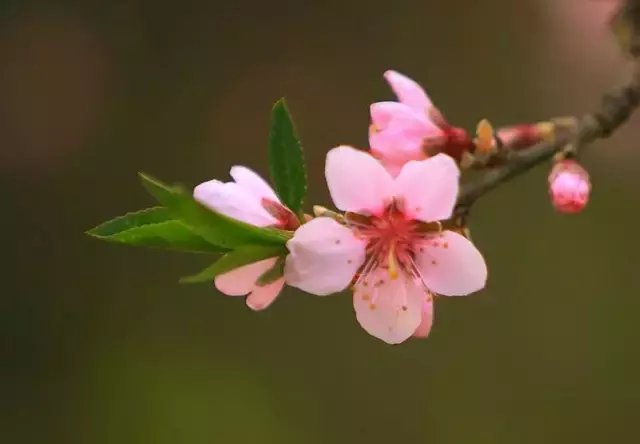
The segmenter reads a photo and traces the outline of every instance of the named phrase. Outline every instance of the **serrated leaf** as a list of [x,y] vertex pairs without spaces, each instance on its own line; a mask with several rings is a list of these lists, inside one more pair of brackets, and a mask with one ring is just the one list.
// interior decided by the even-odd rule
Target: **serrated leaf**
[[306,195],[307,185],[307,177],[305,161],[302,147],[300,142],[290,113],[283,98],[276,102],[272,110],[271,117],[268,152],[269,160],[270,176],[276,192],[283,204],[300,217],[302,213],[302,206]]
[[154,207],[148,209],[126,214],[104,223],[90,230],[85,234],[98,239],[110,242],[129,245],[197,253],[218,253],[228,251],[206,241],[192,231],[180,221],[173,219],[169,211],[163,207]]
[[215,277],[240,267],[246,265],[273,257],[285,255],[287,252],[286,248],[282,246],[260,246],[254,245],[239,248],[224,255],[210,266],[198,274],[180,279],[180,283],[190,284],[195,283],[212,282]]
[[193,198],[191,193],[182,186],[169,186],[146,174],[140,173],[143,184],[150,194],[154,196],[162,205],[166,207],[172,216],[181,221],[194,232],[210,243],[230,250],[240,246],[257,245],[283,246],[292,234],[285,231],[269,228],[258,227],[230,218],[203,206]]
[[279,257],[275,264],[268,270],[259,277],[256,283],[261,286],[267,285],[275,281],[280,278],[284,275],[285,259],[285,255]]

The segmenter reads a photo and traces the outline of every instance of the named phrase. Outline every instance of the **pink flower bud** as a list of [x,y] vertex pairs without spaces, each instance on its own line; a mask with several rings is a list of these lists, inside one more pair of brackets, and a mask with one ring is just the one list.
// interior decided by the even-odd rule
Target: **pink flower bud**
[[553,206],[560,212],[570,214],[582,211],[588,202],[591,186],[588,172],[574,160],[563,160],[555,164],[551,171],[549,176],[550,194]]

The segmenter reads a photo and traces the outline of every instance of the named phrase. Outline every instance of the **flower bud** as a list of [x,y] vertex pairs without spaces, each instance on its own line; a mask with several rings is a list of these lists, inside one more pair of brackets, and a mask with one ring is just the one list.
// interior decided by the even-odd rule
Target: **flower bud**
[[566,159],[556,163],[552,169],[549,176],[549,191],[553,206],[560,212],[570,214],[582,211],[588,202],[591,186],[588,172],[574,160]]

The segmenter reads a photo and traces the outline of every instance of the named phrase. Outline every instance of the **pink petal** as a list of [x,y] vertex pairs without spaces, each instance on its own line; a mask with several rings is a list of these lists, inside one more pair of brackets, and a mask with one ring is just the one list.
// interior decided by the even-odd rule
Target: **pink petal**
[[353,300],[358,323],[370,334],[390,344],[397,344],[403,342],[413,335],[421,322],[421,313],[422,303],[427,295],[420,284],[404,274],[393,280],[389,278],[387,271],[383,269],[377,269],[364,279],[357,283],[354,290]]
[[366,242],[357,238],[351,230],[330,218],[320,217],[303,224],[294,234],[293,238],[286,243],[291,254],[287,256],[285,266],[285,279],[287,284],[300,289],[309,293],[322,296],[342,291],[352,282],[355,274],[364,262]]
[[429,122],[425,114],[417,112],[412,108],[403,103],[391,101],[386,101],[384,102],[377,102],[370,105],[371,120],[374,125],[383,128],[390,124],[393,121],[400,121],[412,126],[421,127],[425,126]]
[[401,113],[412,112],[412,110],[399,102],[393,102],[389,101],[387,102],[377,102],[370,105],[370,115],[372,124],[380,128],[385,128],[398,112]]
[[426,222],[448,219],[452,214],[458,196],[460,171],[455,161],[450,157],[444,154],[439,154],[431,158],[420,161],[411,161],[405,165],[396,179],[397,197],[405,200],[405,214],[409,217]]
[[413,336],[420,338],[424,338],[428,337],[432,327],[433,323],[433,297],[427,296],[423,302],[422,306],[421,321]]
[[285,283],[284,276],[264,286],[256,286],[246,299],[247,306],[256,311],[263,310],[269,307],[279,294],[281,291]]
[[421,86],[413,80],[393,70],[389,70],[384,73],[384,77],[398,98],[399,101],[420,112],[426,112],[427,109],[433,106],[431,101]]
[[402,104],[395,102],[380,102],[371,105],[372,123],[369,133],[369,144],[372,151],[384,161],[391,161],[397,163],[405,163],[410,160],[420,160],[425,158],[423,147],[425,140],[440,136],[443,132],[424,116],[419,114]]
[[220,275],[215,278],[215,285],[218,290],[223,293],[232,296],[239,296],[244,295],[250,292],[254,289],[257,279],[264,273],[276,264],[277,258],[273,257],[237,268],[229,272]]
[[262,207],[260,196],[234,182],[223,183],[217,180],[213,180],[198,185],[194,190],[194,198],[204,205],[229,217],[237,219],[247,223],[259,226],[267,226],[279,222]]
[[265,180],[252,170],[243,166],[235,166],[230,169],[230,174],[236,183],[247,190],[252,194],[258,197],[267,199],[276,202],[281,202],[272,188]]
[[416,257],[416,263],[426,286],[435,293],[448,296],[461,296],[475,292],[485,287],[487,276],[487,268],[484,258],[471,241],[459,234],[451,231],[444,231],[441,237],[435,237],[431,240],[425,242]]
[[381,131],[370,130],[369,139],[370,148],[381,160],[399,163],[403,165],[410,160],[421,160],[426,158],[422,147],[424,139],[422,135],[409,132],[396,126],[391,127]]
[[367,153],[347,146],[340,146],[329,151],[326,159],[325,174],[329,190],[334,203],[339,210],[352,212],[377,214],[381,212],[387,203],[394,195],[394,184],[393,179],[380,162]]
[[390,102],[378,102],[371,105],[370,108],[371,120],[374,125],[380,129],[384,129],[391,126],[401,128],[407,131],[412,131],[425,137],[435,132],[441,132],[440,128],[436,126],[424,112],[419,112],[403,103],[388,101]]
[[405,162],[398,161],[392,160],[388,160],[381,156],[380,159],[381,162],[392,177],[397,177],[401,170],[404,165]]

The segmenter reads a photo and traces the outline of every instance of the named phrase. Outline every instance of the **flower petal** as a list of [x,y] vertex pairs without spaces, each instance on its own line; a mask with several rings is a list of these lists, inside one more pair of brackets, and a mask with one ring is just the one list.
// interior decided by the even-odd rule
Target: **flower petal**
[[298,228],[291,239],[286,244],[291,254],[286,257],[284,276],[287,284],[312,294],[323,296],[344,290],[352,281],[356,272],[364,262],[366,242],[357,238],[350,229],[327,217],[322,217],[314,219]]
[[429,123],[428,119],[425,114],[417,112],[412,108],[403,103],[391,101],[375,102],[370,105],[371,122],[382,129],[392,122],[404,122],[406,126],[425,127]]
[[215,285],[218,290],[223,293],[232,296],[239,296],[247,294],[253,290],[259,277],[275,265],[277,258],[273,257],[246,265],[235,269],[220,275],[215,278]]
[[262,177],[252,170],[243,166],[233,166],[230,171],[231,176],[237,184],[249,191],[257,197],[267,199],[276,202],[281,202],[272,188]]
[[431,158],[420,161],[413,161],[406,163],[396,179],[397,198],[403,198],[405,203],[405,214],[409,217],[426,222],[448,219],[452,214],[456,201],[459,189],[459,183],[460,171],[454,160],[445,154],[439,154]]
[[383,155],[376,153],[376,156],[379,156],[380,161],[391,176],[396,177],[400,172],[405,162],[393,160],[386,159]]
[[448,296],[461,296],[475,292],[485,287],[488,272],[484,258],[472,242],[463,236],[452,231],[444,231],[441,237],[436,237],[431,240],[426,241],[416,256],[416,263],[426,286],[435,293]]
[[253,290],[246,299],[246,303],[249,308],[256,311],[263,310],[269,307],[279,294],[284,286],[285,282],[284,276],[264,286],[255,286]]
[[394,195],[394,184],[393,179],[380,162],[367,153],[348,146],[340,146],[329,151],[326,159],[325,174],[329,190],[336,207],[343,211],[378,214],[383,210],[385,205]]
[[424,90],[418,83],[404,75],[392,70],[389,70],[384,73],[384,77],[398,98],[399,101],[420,112],[426,112],[427,109],[433,106],[431,101]]
[[422,148],[424,139],[423,135],[410,132],[396,126],[392,126],[384,130],[378,131],[371,129],[369,136],[369,143],[371,151],[382,160],[401,164],[401,166],[410,160],[422,160],[427,157]]
[[353,299],[357,319],[361,326],[370,334],[390,344],[397,344],[403,342],[413,335],[421,322],[421,308],[427,294],[419,283],[403,274],[396,279],[390,279],[386,270],[382,269],[376,269],[366,278],[357,283],[354,290]]
[[421,322],[412,336],[420,338],[424,338],[428,337],[432,327],[433,323],[433,297],[429,296],[423,301],[422,307]]
[[430,120],[429,116],[422,112],[419,112],[403,103],[390,101],[373,103],[370,107],[371,121],[374,126],[382,130],[391,126],[418,133],[425,137],[432,135],[436,132],[440,133],[442,130],[434,123]]
[[260,226],[266,226],[275,224],[279,222],[262,207],[260,196],[254,194],[249,190],[234,182],[223,183],[216,180],[211,180],[197,186],[194,190],[194,198],[204,205],[229,217],[234,218],[253,225]]

